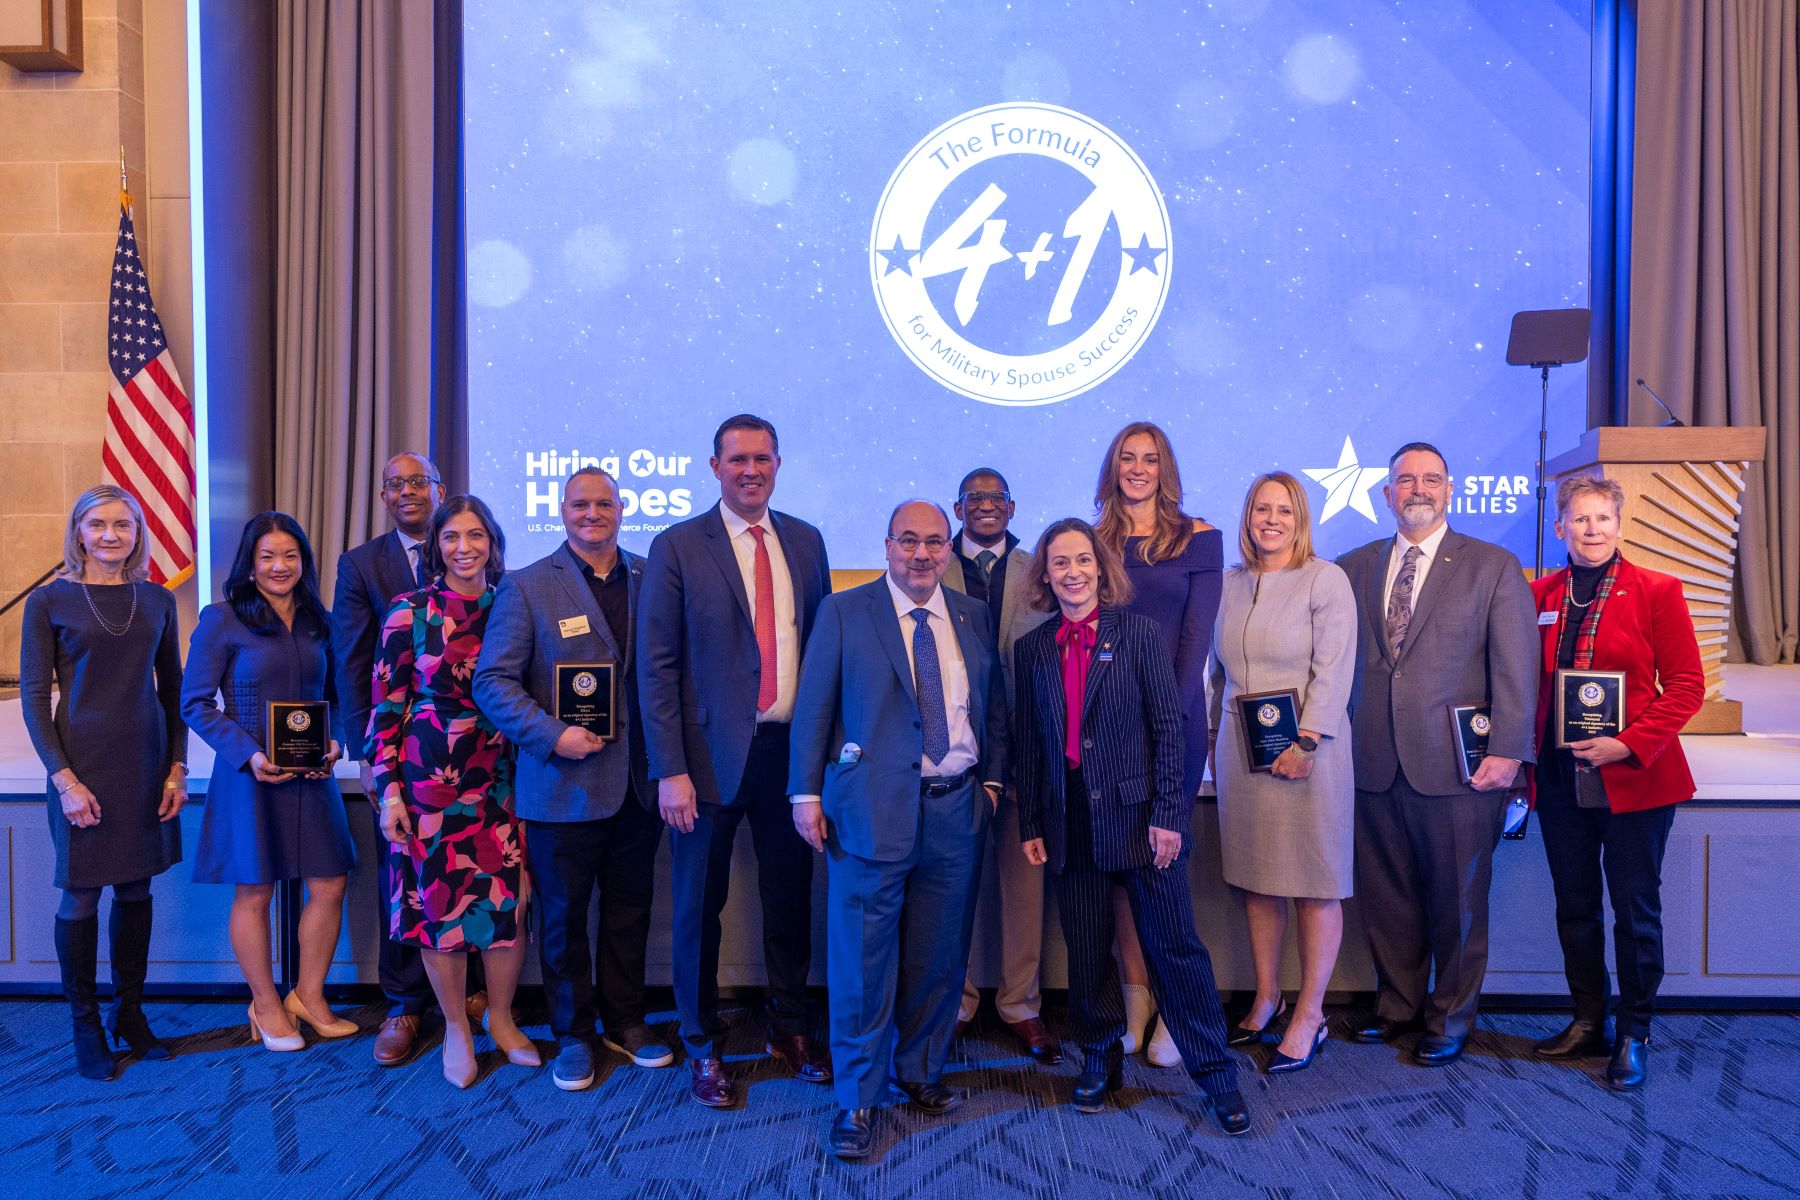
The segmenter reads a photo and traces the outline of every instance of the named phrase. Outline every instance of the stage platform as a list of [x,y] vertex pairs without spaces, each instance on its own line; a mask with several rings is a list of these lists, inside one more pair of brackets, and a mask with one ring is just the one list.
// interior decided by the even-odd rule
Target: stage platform
[[[1728,666],[1726,695],[1744,702],[1747,734],[1682,739],[1699,786],[1698,796],[1679,810],[1665,862],[1666,996],[1711,1002],[1800,1001],[1800,874],[1792,866],[1800,857],[1800,667]],[[0,703],[0,829],[6,852],[0,863],[0,993],[38,994],[53,990],[57,976],[51,919],[56,903],[42,772],[25,736],[17,699]],[[1555,998],[1566,994],[1554,929],[1548,873],[1535,825],[1524,843],[1504,843],[1496,857],[1490,963],[1485,991],[1492,996]],[[230,888],[192,884],[184,864],[154,881],[159,916],[150,977],[153,988],[165,994],[237,991],[243,987],[224,935]],[[1222,989],[1246,989],[1254,982],[1241,902],[1221,881],[1215,808],[1206,803],[1195,811],[1191,877],[1200,932],[1212,951]],[[348,916],[330,981],[340,986],[375,984],[381,901],[375,869],[377,834],[352,772],[339,772],[361,859],[351,881]],[[734,867],[721,967],[722,985],[755,985],[762,980],[754,859],[745,830]],[[1346,905],[1346,937],[1332,988],[1339,993],[1365,992],[1374,985],[1355,899]],[[669,981],[670,935],[666,842],[660,852],[649,961],[652,984]],[[190,754],[193,801],[183,815],[184,845],[193,846],[203,814],[211,751],[194,737]],[[994,984],[996,919],[990,893],[978,921],[974,977],[983,987]],[[1064,981],[1061,939],[1052,916],[1046,932],[1045,986],[1059,989]],[[815,983],[823,985],[823,904],[815,904]],[[815,873],[815,893],[823,901],[823,869]],[[536,981],[536,956],[530,956],[527,982]],[[273,920],[288,917],[279,897]]]

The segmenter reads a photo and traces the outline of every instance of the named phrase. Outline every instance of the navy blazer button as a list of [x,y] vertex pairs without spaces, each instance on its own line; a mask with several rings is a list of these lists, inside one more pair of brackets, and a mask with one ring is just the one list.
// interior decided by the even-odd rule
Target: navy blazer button
[[1083,747],[1087,749],[1093,748],[1094,744],[1093,740],[1091,738],[1083,739]]
[[916,762],[911,764],[911,769],[918,770],[920,765]]
[[1090,799],[1093,801],[1099,801],[1101,798],[1101,793],[1097,790],[1090,791]]

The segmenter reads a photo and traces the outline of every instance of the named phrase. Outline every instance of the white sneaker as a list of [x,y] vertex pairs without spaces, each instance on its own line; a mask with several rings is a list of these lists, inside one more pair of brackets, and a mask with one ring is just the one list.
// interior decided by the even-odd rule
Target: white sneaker
[[1122,985],[1122,989],[1126,1014],[1126,1028],[1122,1039],[1124,1054],[1134,1054],[1144,1043],[1146,1028],[1155,1011],[1149,988],[1139,985]]
[[1155,1031],[1145,1052],[1146,1061],[1151,1065],[1160,1068],[1177,1067],[1181,1065],[1182,1059],[1171,1035],[1166,1021],[1158,1014],[1155,1023]]

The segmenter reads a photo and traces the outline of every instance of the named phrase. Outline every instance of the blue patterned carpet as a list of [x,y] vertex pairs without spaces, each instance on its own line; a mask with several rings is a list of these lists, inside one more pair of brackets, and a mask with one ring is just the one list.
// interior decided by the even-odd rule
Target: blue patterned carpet
[[[964,1108],[936,1122],[899,1109],[884,1112],[875,1156],[859,1166],[824,1159],[818,1144],[833,1112],[828,1090],[782,1078],[753,1056],[762,1022],[746,1016],[733,1039],[750,1084],[744,1110],[713,1113],[685,1098],[685,1068],[641,1071],[608,1056],[594,1090],[559,1093],[548,1073],[506,1066],[482,1037],[484,1075],[466,1094],[443,1083],[434,1051],[397,1070],[373,1066],[368,1035],[274,1056],[248,1044],[241,1003],[153,1003],[149,1016],[179,1056],[168,1063],[130,1063],[110,1085],[74,1077],[60,1002],[0,1001],[0,1194],[23,1197],[426,1197],[665,1198],[964,1197],[1327,1197],[1464,1198],[1800,1196],[1800,1016],[1743,1014],[1672,1016],[1660,1019],[1647,1092],[1613,1095],[1597,1081],[1601,1060],[1575,1069],[1530,1061],[1526,1044],[1561,1025],[1548,1014],[1486,1016],[1464,1062],[1436,1072],[1408,1065],[1399,1049],[1332,1042],[1312,1070],[1281,1079],[1245,1074],[1256,1125],[1250,1137],[1227,1141],[1202,1115],[1183,1074],[1132,1065],[1119,1110],[1083,1117],[1066,1105],[1075,1067],[1037,1069],[1015,1053],[1010,1038],[978,1030],[954,1061],[951,1083],[971,1092]],[[381,1012],[369,1006],[345,1012],[372,1030]]]

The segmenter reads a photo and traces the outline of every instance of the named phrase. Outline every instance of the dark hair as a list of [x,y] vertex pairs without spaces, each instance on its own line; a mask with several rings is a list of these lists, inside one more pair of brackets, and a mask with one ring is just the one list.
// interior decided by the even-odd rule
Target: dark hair
[[254,581],[255,550],[261,538],[273,533],[287,534],[297,542],[301,560],[300,578],[295,587],[296,615],[305,615],[313,621],[312,637],[325,637],[328,629],[328,614],[320,598],[314,556],[307,536],[297,521],[286,513],[271,510],[257,514],[246,523],[224,590],[225,597],[242,623],[260,634],[273,633],[281,621]]
[[1406,444],[1397,449],[1390,457],[1389,463],[1390,471],[1400,457],[1410,452],[1427,452],[1437,456],[1444,465],[1447,473],[1449,469],[1447,459],[1442,452],[1433,444],[1422,441],[1414,441]]
[[1041,535],[1032,556],[1027,597],[1029,608],[1041,612],[1057,612],[1059,607],[1053,591],[1047,582],[1049,545],[1061,534],[1073,532],[1086,537],[1094,551],[1099,570],[1099,578],[1096,593],[1099,604],[1105,607],[1123,606],[1131,601],[1133,589],[1125,570],[1123,559],[1117,550],[1101,540],[1094,527],[1081,518],[1069,517],[1054,522]]
[[969,485],[974,479],[986,476],[995,478],[1000,482],[1001,490],[1010,491],[1010,486],[1004,476],[996,469],[989,467],[979,467],[966,474],[958,485],[957,496],[957,502],[961,502],[962,498],[967,492]]
[[779,440],[774,425],[766,419],[751,414],[743,413],[728,418],[718,426],[713,439],[713,457],[717,458],[722,454],[722,437],[729,431],[758,431],[765,432],[769,435],[774,453],[779,454]]
[[490,553],[485,568],[485,576],[489,585],[497,584],[505,572],[504,558],[505,538],[489,507],[477,496],[461,494],[449,498],[435,510],[423,548],[424,561],[428,575],[434,579],[443,576],[447,570],[440,544],[441,531],[451,518],[464,512],[473,513],[484,526],[490,541]]

